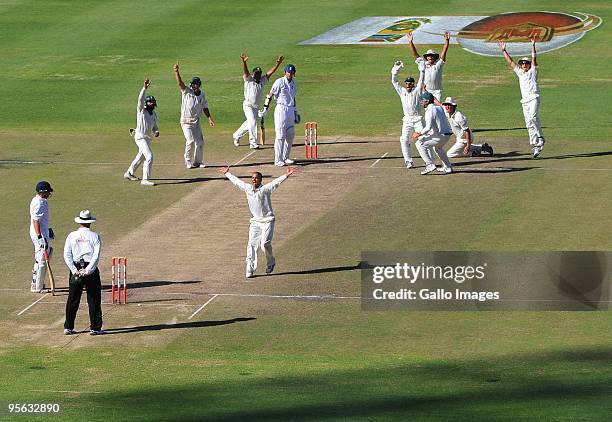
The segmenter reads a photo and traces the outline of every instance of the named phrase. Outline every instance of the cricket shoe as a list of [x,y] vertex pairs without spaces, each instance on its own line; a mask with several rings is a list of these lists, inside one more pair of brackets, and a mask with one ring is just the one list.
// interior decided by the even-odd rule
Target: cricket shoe
[[493,147],[488,144],[489,143],[484,143],[482,146],[482,151],[483,151],[491,155],[495,154],[494,153]]
[[254,277],[254,273],[249,271],[249,272],[246,273],[246,278],[248,278],[249,279]]
[[64,335],[73,335],[78,333],[75,330],[71,329],[64,329],[63,331]]
[[413,161],[406,161],[405,164],[407,169],[410,169],[414,167],[414,165]]
[[443,166],[441,167],[436,168],[436,171],[445,173],[446,174],[451,174],[453,171],[452,167]]
[[235,147],[236,145],[236,147],[240,146],[240,139],[237,138],[233,138],[233,143]]
[[289,159],[284,160],[284,163],[288,165],[294,164],[295,162],[295,161],[288,158]]
[[265,272],[269,275],[270,274],[274,271],[275,265],[276,264],[270,264],[272,265],[268,265]]
[[143,179],[140,184],[146,186],[155,186],[155,183],[149,180],[145,179]]
[[250,149],[260,149],[260,145],[256,144],[252,145],[254,144],[250,144]]
[[134,136],[135,134],[135,130],[134,128],[130,128],[129,131],[130,136]]
[[131,181],[135,181],[140,180],[132,174],[129,171],[124,173],[123,178]]
[[533,146],[533,153],[532,158],[534,159],[538,158],[542,151],[542,147],[535,146],[534,148]]
[[206,166],[205,164],[201,163],[197,164],[195,164],[191,167],[194,168],[205,168]]
[[275,162],[275,166],[280,167],[287,165],[283,162]]
[[431,165],[427,165],[423,171],[421,171],[421,175],[425,175],[430,173],[436,170],[436,166],[433,164],[429,164]]
[[103,335],[107,333],[103,330],[102,329],[98,330],[90,329],[90,335],[92,336]]

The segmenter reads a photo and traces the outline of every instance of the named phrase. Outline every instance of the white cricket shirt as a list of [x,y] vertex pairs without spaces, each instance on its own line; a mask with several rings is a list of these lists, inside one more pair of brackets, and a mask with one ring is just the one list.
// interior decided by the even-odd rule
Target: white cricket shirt
[[424,134],[430,135],[435,137],[441,135],[453,133],[445,114],[443,108],[434,104],[430,104],[426,109],[424,118],[425,122],[425,126],[421,133]]
[[137,138],[143,138],[149,141],[152,139],[153,133],[159,131],[157,124],[157,114],[154,110],[151,115],[145,108],[145,88],[143,87],[139,94],[137,106],[137,112],[136,135]]
[[459,111],[455,109],[455,113],[451,116],[450,116],[445,112],[452,130],[452,131],[456,137],[457,141],[462,141],[466,142],[468,140],[463,136],[465,131],[469,129],[468,122],[467,118]]
[[404,116],[418,118],[419,120],[422,116],[422,108],[420,105],[420,100],[421,88],[423,84],[423,73],[421,72],[419,76],[419,79],[415,87],[412,91],[408,91],[405,87],[400,84],[397,77],[398,73],[392,67],[392,84],[401,100]]
[[294,77],[290,82],[285,76],[276,80],[271,88],[271,92],[273,95],[277,104],[283,105],[289,107],[295,107],[295,98],[297,91],[297,84]]
[[425,68],[424,83],[427,90],[442,90],[442,74],[444,63],[440,58],[432,65],[430,64],[421,57],[420,57],[415,60],[415,62],[418,66],[419,62],[425,62]]
[[273,213],[271,199],[271,194],[283,181],[287,179],[288,175],[283,175],[264,185],[261,185],[258,189],[254,189],[252,185],[245,182],[229,172],[224,175],[231,181],[231,183],[235,186],[246,193],[249,208],[253,217],[250,221],[263,222],[270,222],[275,218]]
[[69,268],[72,274],[76,274],[77,270],[73,262],[79,262],[81,258],[85,261],[89,263],[85,270],[87,275],[93,273],[97,267],[100,258],[101,240],[99,235],[86,227],[80,227],[75,231],[71,232],[66,239],[64,250],[64,261]]
[[47,239],[49,238],[49,213],[48,200],[37,195],[31,200],[30,207],[30,238],[37,238],[37,234],[34,230],[32,220],[38,221],[40,226],[40,231],[44,238]]
[[262,75],[259,84],[251,74],[244,80],[244,103],[257,108],[261,108],[263,95],[263,89],[268,81],[267,75]]
[[537,70],[537,66],[532,65],[529,71],[525,72],[517,65],[515,65],[514,70],[515,74],[518,76],[520,89],[522,97],[521,102],[528,102],[540,96],[539,89],[537,79],[538,74]]
[[191,123],[198,123],[204,108],[208,108],[208,103],[204,91],[200,89],[200,95],[196,95],[191,87],[187,86],[182,92],[181,118],[191,119]]

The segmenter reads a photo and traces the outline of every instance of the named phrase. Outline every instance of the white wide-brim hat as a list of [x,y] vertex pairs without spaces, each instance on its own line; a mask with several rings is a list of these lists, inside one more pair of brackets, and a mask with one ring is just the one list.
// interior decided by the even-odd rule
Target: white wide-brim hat
[[457,106],[457,104],[454,99],[455,98],[450,97],[446,97],[443,103],[442,101],[442,104],[445,105],[449,104],[447,105]]
[[521,58],[518,62],[519,66],[520,65],[523,63],[531,63],[531,60],[529,58],[525,57]]
[[439,54],[435,51],[431,49],[429,49],[424,55],[423,53],[423,57],[430,56],[435,56],[439,57]]
[[92,216],[90,210],[81,210],[78,217],[75,217],[74,220],[76,223],[83,224],[87,224],[92,223],[96,221],[96,218]]

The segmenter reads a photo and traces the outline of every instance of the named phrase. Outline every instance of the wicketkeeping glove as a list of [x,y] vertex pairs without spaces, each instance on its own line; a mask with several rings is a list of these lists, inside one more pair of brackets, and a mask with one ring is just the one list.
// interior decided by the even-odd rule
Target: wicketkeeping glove
[[295,110],[294,113],[294,122],[295,124],[299,124],[301,120],[301,117],[297,110]]
[[54,232],[52,228],[49,228],[49,238],[51,239],[55,239],[55,237]]

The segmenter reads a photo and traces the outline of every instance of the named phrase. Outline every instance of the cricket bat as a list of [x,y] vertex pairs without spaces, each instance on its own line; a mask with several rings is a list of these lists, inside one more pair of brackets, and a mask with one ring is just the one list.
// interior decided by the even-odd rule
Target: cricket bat
[[264,117],[261,117],[260,124],[260,143],[261,145],[265,145],[265,140],[266,136],[265,131],[265,124]]
[[50,283],[52,296],[55,296],[55,282],[53,273],[51,268],[50,265],[48,252],[45,250],[44,252],[44,256]]

